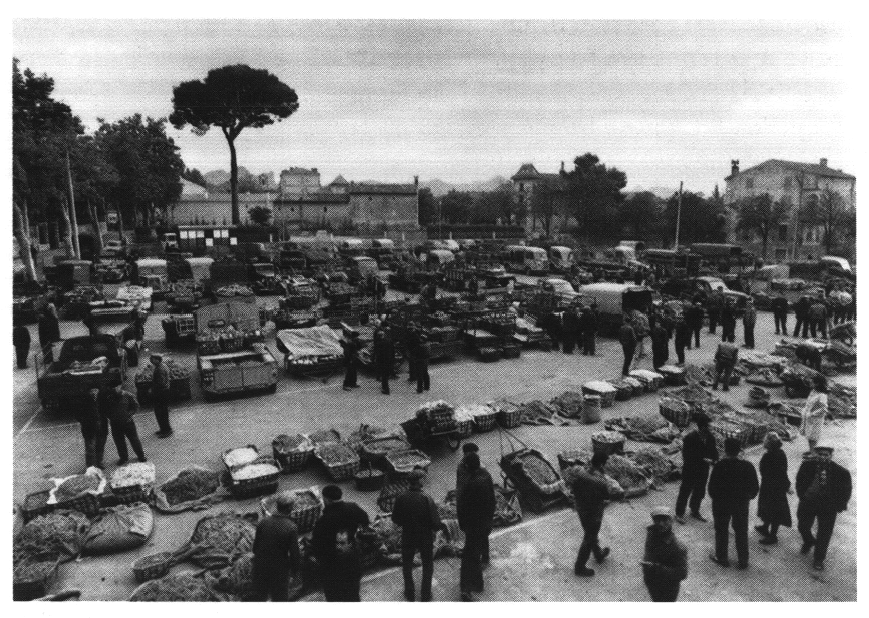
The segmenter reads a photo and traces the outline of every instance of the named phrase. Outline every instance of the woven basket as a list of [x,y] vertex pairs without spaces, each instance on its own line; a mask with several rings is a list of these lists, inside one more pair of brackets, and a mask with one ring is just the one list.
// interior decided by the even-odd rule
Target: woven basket
[[726,438],[735,438],[739,440],[743,448],[748,444],[748,433],[742,425],[737,423],[721,419],[717,419],[710,424],[710,429],[715,435],[719,448],[723,448],[723,443]]
[[406,441],[395,436],[386,436],[386,437],[367,440],[362,443],[360,450],[360,458],[362,462],[371,463],[376,463],[384,461],[386,456],[393,451],[401,451],[410,449],[411,445]]
[[572,450],[574,451],[563,451],[558,453],[557,457],[559,468],[563,471],[570,467],[578,465],[582,465],[588,462],[590,458],[588,452]]
[[685,384],[685,372],[683,368],[679,367],[664,366],[658,369],[658,372],[664,376],[664,383],[671,386],[679,386]]
[[55,562],[54,567],[49,570],[43,577],[28,581],[13,581],[13,601],[30,601],[45,596],[52,583],[57,575],[59,562]]
[[608,380],[607,382],[616,388],[615,401],[622,401],[629,400],[633,395],[633,386],[623,380],[619,381],[615,380]]
[[489,414],[481,415],[475,415],[473,421],[474,431],[478,433],[482,433],[490,431],[495,428],[498,412],[494,410]]
[[686,427],[690,424],[693,413],[692,406],[681,400],[664,397],[659,402],[659,412],[664,418],[680,428]]
[[284,447],[281,439],[284,435],[279,435],[274,438],[272,442],[273,457],[278,463],[282,473],[289,473],[299,471],[305,468],[308,463],[313,452],[313,446],[308,439],[303,436],[304,441],[296,447],[289,449]]
[[623,383],[629,384],[632,388],[632,395],[637,396],[642,395],[645,391],[645,384],[641,381],[635,378],[627,377],[623,379]]
[[418,450],[412,449],[403,451],[394,451],[387,454],[385,458],[389,468],[393,473],[393,476],[398,475],[407,475],[415,469],[420,468],[426,471],[432,462],[425,454]]
[[583,394],[588,395],[596,395],[600,397],[600,402],[601,408],[611,407],[615,401],[616,397],[617,389],[613,388],[613,390],[602,391],[595,388],[590,388],[583,384],[582,389]]
[[268,463],[274,465],[278,470],[273,473],[264,475],[250,479],[232,480],[229,486],[229,490],[236,499],[244,499],[266,494],[274,493],[277,489],[279,482],[280,467],[278,463],[274,458],[267,456],[261,456],[251,463]]
[[48,514],[55,510],[56,505],[46,503],[50,495],[50,490],[44,491],[36,492],[29,494],[25,497],[24,501],[19,507],[24,523],[26,523],[38,516]]
[[147,581],[160,578],[166,575],[169,571],[175,560],[172,552],[161,552],[154,554],[142,557],[132,563],[132,569],[137,583],[143,583]]
[[513,409],[505,410],[499,410],[497,416],[498,422],[501,427],[509,429],[519,427],[521,423],[521,411],[518,407]]
[[[625,437],[617,432],[600,432],[592,435],[591,440],[594,453],[601,453],[609,455],[616,454],[623,454],[624,451]],[[605,441],[601,439],[602,433],[613,437],[617,436],[621,439],[617,441]]]
[[354,460],[331,465],[325,464],[331,479],[335,481],[342,481],[352,479],[358,471],[360,467],[360,462],[358,458]]
[[128,505],[138,502],[142,502],[147,503],[152,495],[153,489],[153,483],[147,483],[115,488],[110,488],[111,495],[114,497],[116,503]]
[[469,420],[457,421],[457,431],[459,435],[463,438],[467,438],[473,433],[474,427],[474,421],[470,419]]

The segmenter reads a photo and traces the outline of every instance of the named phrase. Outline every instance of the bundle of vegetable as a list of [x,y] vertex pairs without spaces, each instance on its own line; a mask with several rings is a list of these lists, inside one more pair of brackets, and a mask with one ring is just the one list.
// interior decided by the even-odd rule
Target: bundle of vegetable
[[137,462],[124,465],[116,469],[112,475],[110,484],[113,489],[136,486],[146,486],[154,483],[156,475],[155,465],[150,462]]
[[163,484],[159,490],[165,497],[171,507],[182,503],[200,499],[215,492],[220,485],[218,473],[213,471],[200,468],[191,468],[182,471],[173,479]]
[[[163,364],[169,372],[170,381],[179,380],[189,378],[190,374],[190,370],[173,359],[169,358],[164,358]],[[134,380],[136,384],[151,383],[153,380],[153,365],[149,364],[136,372]]]
[[610,430],[622,432],[627,438],[637,441],[663,442],[668,443],[678,435],[678,431],[665,418],[655,415],[648,416],[637,416],[609,419],[605,421],[605,427]]
[[248,445],[250,446],[231,449],[223,454],[223,461],[227,467],[232,468],[250,463],[259,457],[259,453],[255,447]]
[[349,461],[358,460],[358,455],[354,450],[344,443],[331,442],[318,445],[315,452],[317,456],[325,465],[330,466],[341,464]]
[[649,480],[641,468],[629,459],[620,455],[611,455],[608,460],[604,468],[605,474],[615,480],[628,495],[641,493],[648,489],[649,484]]
[[672,480],[678,476],[680,471],[676,468],[671,459],[661,452],[658,448],[650,447],[642,447],[629,458],[654,482],[661,483]]
[[146,582],[138,587],[132,594],[129,600],[136,602],[204,602],[227,601],[232,600],[231,596],[217,592],[201,577],[197,577],[189,573],[169,574],[163,578]]
[[281,470],[275,465],[266,461],[260,461],[241,465],[232,469],[231,474],[232,480],[236,482],[258,478],[271,475],[277,475]]
[[624,442],[624,436],[620,433],[616,431],[602,431],[592,434],[592,440],[598,442],[606,444],[616,444]]
[[231,564],[239,557],[248,552],[252,552],[255,533],[255,527],[250,521],[234,513],[222,513],[214,515],[206,516],[199,520],[190,541],[176,551],[174,555],[178,562],[189,560],[205,569],[221,568]]
[[64,510],[37,517],[26,524],[15,537],[13,545],[13,553],[17,561],[29,559],[66,561],[76,558],[80,552],[90,523],[84,515],[75,511]]
[[24,559],[14,563],[13,574],[13,582],[16,584],[43,581],[52,575],[57,566],[56,560],[40,560]]
[[97,491],[101,484],[102,480],[100,476],[88,474],[70,476],[58,485],[54,492],[54,495],[58,503],[66,502],[75,498],[86,492],[93,492]]

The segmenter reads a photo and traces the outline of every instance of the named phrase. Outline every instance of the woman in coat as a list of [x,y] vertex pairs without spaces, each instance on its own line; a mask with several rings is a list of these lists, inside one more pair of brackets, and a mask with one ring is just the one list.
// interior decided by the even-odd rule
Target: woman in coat
[[760,489],[758,497],[758,516],[763,523],[754,528],[764,537],[758,542],[765,545],[777,544],[777,532],[780,526],[792,527],[792,520],[787,495],[791,488],[791,484],[787,470],[788,463],[786,455],[782,449],[782,441],[776,432],[768,432],[764,444],[766,451],[759,463],[759,468],[761,479]]
[[826,379],[822,376],[816,376],[813,381],[813,388],[806,401],[802,414],[802,421],[800,432],[807,439],[809,447],[808,454],[813,453],[816,445],[821,439],[822,430],[828,411],[828,400],[827,396],[828,390]]

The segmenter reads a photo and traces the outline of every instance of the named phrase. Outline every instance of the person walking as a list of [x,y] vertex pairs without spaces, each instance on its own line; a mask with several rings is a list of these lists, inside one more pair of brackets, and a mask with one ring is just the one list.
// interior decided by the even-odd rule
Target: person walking
[[717,390],[719,383],[723,383],[722,391],[729,391],[731,376],[739,357],[739,348],[733,343],[727,342],[723,342],[718,345],[715,357],[715,376],[712,387],[713,390]]
[[764,441],[764,447],[766,451],[759,461],[759,470],[761,479],[758,500],[758,509],[757,513],[762,523],[754,527],[762,536],[758,543],[765,545],[772,545],[778,542],[777,533],[780,526],[791,527],[792,523],[790,508],[787,496],[791,489],[791,483],[787,472],[788,464],[787,457],[782,448],[782,440],[776,432],[770,430]]
[[86,468],[92,467],[103,468],[104,451],[108,433],[108,422],[101,412],[100,389],[91,389],[80,404],[74,407],[76,421],[79,422],[82,435],[84,441],[85,461]]
[[826,304],[819,293],[819,297],[815,299],[810,306],[808,313],[809,327],[812,338],[816,338],[819,332],[822,338],[827,338],[827,327],[828,313]]
[[414,352],[419,344],[419,339],[421,332],[417,327],[415,323],[410,323],[405,332],[404,344],[405,348],[408,352],[408,370],[409,368],[408,382],[412,383],[417,381],[416,366],[416,360]]
[[809,314],[810,302],[807,296],[801,296],[794,305],[795,325],[793,332],[793,337],[798,337],[807,338],[809,330]]
[[656,371],[668,361],[669,357],[669,339],[667,331],[662,324],[658,321],[652,329],[651,334],[651,342],[653,363],[653,369]]
[[431,346],[425,334],[421,332],[417,339],[416,347],[411,351],[411,355],[415,358],[415,369],[417,380],[417,393],[420,394],[430,389],[429,361],[431,356]]
[[773,313],[775,325],[775,334],[780,335],[787,336],[787,324],[788,302],[786,298],[780,294],[772,299],[771,304],[771,308]]
[[675,329],[674,343],[679,366],[685,365],[685,351],[686,347],[690,348],[692,330],[682,315],[677,318]]
[[735,307],[731,301],[726,300],[723,305],[721,312],[722,338],[722,342],[735,343],[736,316]]
[[422,562],[422,580],[420,590],[420,600],[424,602],[431,601],[432,596],[431,592],[433,573],[433,544],[436,531],[445,527],[440,518],[437,507],[431,497],[421,489],[425,473],[419,469],[415,469],[408,476],[409,489],[398,496],[393,506],[392,521],[402,528],[402,565],[404,584],[404,595],[406,600],[415,601],[415,586],[413,576],[413,565],[415,554],[419,552]]
[[139,402],[134,394],[123,389],[121,384],[107,390],[103,399],[99,404],[104,407],[106,417],[109,419],[112,437],[115,443],[119,458],[117,465],[123,465],[129,462],[129,454],[127,446],[127,441],[140,462],[147,461],[137,430],[133,416],[133,412],[139,408]]
[[822,432],[828,412],[828,387],[826,378],[822,376],[814,376],[812,390],[808,396],[802,412],[802,419],[799,433],[807,438],[809,449],[806,453],[808,455],[813,453],[816,446],[822,437]]
[[19,324],[13,327],[13,344],[16,353],[17,369],[24,369],[28,367],[28,362],[29,350],[31,342],[31,337],[28,327]]
[[712,501],[712,509],[715,532],[715,549],[710,555],[710,559],[722,566],[729,566],[728,552],[729,540],[729,527],[733,528],[737,557],[737,568],[744,569],[748,567],[749,553],[748,536],[749,503],[757,496],[759,489],[757,474],[753,464],[740,458],[742,447],[738,438],[728,437],[724,443],[725,457],[716,463],[712,470],[709,482],[709,494]]
[[43,361],[47,364],[53,363],[53,344],[61,340],[60,334],[59,321],[57,314],[56,309],[52,303],[48,303],[40,315],[38,326],[38,333],[40,342],[40,346],[43,351]]
[[580,317],[580,325],[579,325],[583,348],[583,355],[587,355],[594,356],[596,352],[596,343],[597,317],[595,312],[589,307],[583,307]]
[[463,601],[474,601],[473,593],[483,592],[484,586],[482,568],[484,553],[487,549],[489,533],[491,533],[496,505],[494,486],[491,475],[481,466],[479,456],[475,451],[464,455],[463,462],[467,473],[460,491],[462,496],[457,502],[457,517],[459,526],[465,535],[465,542],[462,554],[460,577],[461,597]]
[[[824,563],[838,513],[845,511],[852,493],[852,482],[851,473],[841,465],[832,461],[833,447],[826,445],[815,446],[813,457],[804,460],[799,469],[796,478],[796,491],[799,501],[797,511],[797,526],[803,540],[801,554],[808,554],[814,546],[813,569],[820,571],[824,570]],[[818,523],[816,536],[811,533],[816,519]]]
[[710,419],[706,414],[700,413],[695,416],[696,429],[689,432],[683,440],[682,454],[683,462],[681,483],[677,498],[675,511],[676,519],[681,525],[687,522],[684,517],[686,508],[690,504],[691,514],[693,518],[703,522],[707,521],[700,512],[700,507],[706,492],[706,487],[710,469],[719,459],[719,454],[714,435],[710,430]]
[[347,334],[347,339],[341,339],[339,342],[343,350],[343,357],[345,368],[345,374],[343,384],[343,390],[348,391],[359,387],[358,382],[358,367],[359,361],[358,354],[361,348],[358,331],[349,331]]
[[151,392],[155,416],[158,424],[158,430],[155,434],[161,438],[169,437],[174,433],[170,423],[168,402],[170,394],[170,379],[169,372],[164,363],[162,355],[154,353],[151,357],[151,362],[153,366],[153,375]]
[[[478,444],[471,442],[467,442],[462,445],[463,452],[463,456],[456,469],[456,507],[458,510],[462,495],[462,490],[465,480],[468,476],[469,472],[466,466],[464,457],[471,453],[478,453],[479,449]],[[490,561],[490,556],[489,539],[487,535],[484,540],[484,544],[481,561],[484,567],[488,565]]]
[[[685,309],[686,320],[694,336],[694,347],[700,349],[700,336],[704,319],[704,311],[701,304],[697,299]],[[691,349],[691,342],[689,338],[688,349]]]
[[725,298],[724,299],[723,289],[719,287],[711,293],[707,299],[707,312],[709,316],[709,334],[716,334],[716,330],[720,320]]
[[257,525],[253,545],[252,585],[255,599],[259,601],[289,602],[289,588],[290,578],[296,576],[300,570],[301,559],[298,541],[298,529],[290,516],[294,506],[294,498],[287,492],[282,492],[276,499],[276,512],[260,520]]
[[394,368],[395,347],[390,334],[384,328],[375,332],[374,349],[374,355],[379,379],[381,383],[381,392],[386,395],[390,395],[389,381],[392,375]]
[[674,602],[678,600],[681,582],[688,576],[687,546],[677,539],[673,531],[673,515],[668,507],[656,507],[651,510],[652,525],[647,526],[647,532],[644,555],[641,562],[644,582],[653,602]]
[[637,344],[637,337],[627,315],[625,315],[619,331],[619,339],[622,346],[624,358],[622,373],[623,376],[628,376],[632,363]]
[[600,547],[599,536],[605,505],[610,499],[621,499],[625,492],[613,491],[604,474],[604,469],[609,457],[607,453],[598,452],[593,455],[588,469],[574,468],[571,472],[573,476],[571,484],[575,505],[584,533],[575,564],[574,571],[575,575],[583,577],[593,576],[595,571],[587,566],[588,559],[592,554],[600,565],[610,553],[610,547]]
[[757,317],[757,313],[752,300],[750,297],[747,302],[745,311],[743,315],[743,320],[745,347],[752,350],[755,346],[755,342],[754,331]]
[[574,348],[580,331],[580,321],[577,307],[573,306],[567,309],[564,313],[562,321],[563,352],[566,354],[572,354]]
[[327,569],[323,571],[322,578],[324,595],[327,602],[361,602],[361,594],[362,564],[360,555],[347,530],[336,533],[334,555]]

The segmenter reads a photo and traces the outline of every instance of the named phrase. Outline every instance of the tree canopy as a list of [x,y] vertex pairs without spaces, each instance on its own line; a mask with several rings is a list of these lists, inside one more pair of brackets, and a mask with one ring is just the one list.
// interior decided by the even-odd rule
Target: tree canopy
[[825,249],[827,254],[831,254],[834,248],[838,248],[838,240],[840,236],[848,235],[851,228],[855,228],[856,220],[856,211],[848,207],[841,194],[827,186],[821,192],[817,199],[807,200],[804,210],[803,218],[808,223],[820,226],[823,232]]
[[267,226],[272,216],[272,210],[263,206],[256,206],[248,209],[248,216],[253,223],[263,226]]
[[294,90],[265,69],[255,69],[243,64],[237,64],[210,70],[205,79],[183,82],[173,89],[173,112],[168,119],[177,130],[189,125],[195,135],[203,135],[213,126],[219,127],[226,138],[230,151],[230,185],[232,200],[232,224],[238,224],[240,216],[238,201],[238,170],[235,140],[245,128],[261,128],[287,118],[299,109],[298,96]]
[[791,205],[783,200],[773,201],[769,193],[763,193],[740,201],[736,206],[738,216],[736,227],[737,231],[749,231],[754,233],[761,239],[762,247],[761,258],[766,258],[769,237],[782,221],[787,221]]
[[621,192],[627,184],[626,174],[614,167],[608,167],[600,161],[598,157],[590,152],[574,159],[574,169],[566,174],[567,205],[586,237],[609,237],[619,232],[612,224],[617,214],[617,207],[625,197]]
[[[697,242],[725,242],[727,218],[724,207],[720,200],[705,198],[702,193],[693,193],[685,190],[682,195],[682,202],[679,240],[680,244],[687,244]],[[678,203],[678,194],[674,194],[667,202],[663,214],[662,236],[667,243],[675,238]]]
[[660,216],[662,208],[659,204],[659,200],[653,193],[645,191],[633,194],[623,201],[618,208],[619,218],[623,226],[622,230],[631,238],[641,240],[649,240],[659,235],[661,224]]

